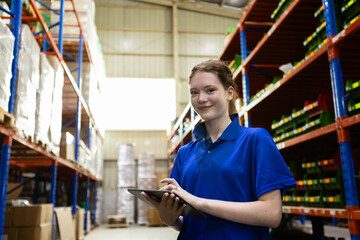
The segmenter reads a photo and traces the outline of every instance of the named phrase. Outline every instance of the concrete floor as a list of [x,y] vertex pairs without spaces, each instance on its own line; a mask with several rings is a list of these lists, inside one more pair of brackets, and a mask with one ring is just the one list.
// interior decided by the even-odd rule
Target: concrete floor
[[130,227],[124,228],[106,228],[106,226],[101,226],[93,230],[86,236],[84,240],[119,240],[123,239],[130,240],[177,240],[178,232],[171,228],[167,227],[150,227],[135,225],[131,225]]

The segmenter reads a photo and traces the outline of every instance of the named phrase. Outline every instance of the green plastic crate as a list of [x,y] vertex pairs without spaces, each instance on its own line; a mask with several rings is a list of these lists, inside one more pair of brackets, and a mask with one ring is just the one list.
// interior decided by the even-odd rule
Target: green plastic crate
[[323,191],[319,190],[321,191],[310,191],[306,192],[305,197],[306,206],[313,207],[324,207],[323,196]]
[[327,36],[326,35],[326,25],[325,21],[321,23],[311,35],[304,40],[303,45],[308,48],[308,49],[310,52],[314,51],[320,47],[323,43]]
[[349,0],[351,1],[347,1],[341,8],[341,11],[344,22],[344,26],[349,25],[349,24],[352,20],[360,15],[360,0]]
[[336,172],[323,174],[323,175],[319,180],[320,184],[322,185],[324,189],[329,190],[339,189],[340,191],[343,187],[343,179],[341,170]]
[[354,115],[360,113],[360,100],[350,100],[348,104],[348,111],[350,115]]
[[[305,170],[306,174],[313,174],[317,173],[318,174],[322,172],[321,168],[318,166],[317,161],[313,158],[304,158],[302,161],[301,167]],[[304,179],[308,179],[305,177],[304,175]]]
[[291,4],[294,0],[281,0],[278,5],[276,9],[275,9],[271,15],[271,18],[275,21],[277,21],[285,11]]
[[344,191],[326,191],[322,199],[324,203],[325,207],[334,208],[345,208],[346,203],[345,200]]

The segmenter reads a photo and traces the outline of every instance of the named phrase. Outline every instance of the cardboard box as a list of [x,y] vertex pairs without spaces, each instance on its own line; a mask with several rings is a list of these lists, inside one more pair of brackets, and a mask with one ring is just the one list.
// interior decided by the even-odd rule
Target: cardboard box
[[75,218],[75,227],[76,239],[79,240],[83,239],[84,237],[84,222],[85,210],[81,208],[80,207],[77,211]]
[[8,228],[10,227],[5,227],[4,230],[4,236],[6,236],[5,238],[3,236],[3,239],[6,239],[7,236],[7,239],[8,240],[16,240],[18,239],[17,230],[17,229],[12,227]]
[[6,206],[5,209],[5,216],[4,227],[10,227],[12,226],[13,218],[13,208],[9,206]]
[[159,212],[157,211],[151,207],[149,207],[148,212],[148,224],[146,225],[151,226],[162,226],[164,225],[161,221],[160,219]]
[[38,226],[42,224],[52,223],[53,209],[53,205],[51,204],[37,204],[39,205],[25,206],[20,206],[12,207],[13,214],[12,225],[12,226],[17,227],[33,227]]
[[[23,186],[22,186],[18,188],[12,192],[8,194],[7,193],[6,201],[14,200],[18,199],[21,192],[23,188]],[[19,183],[13,183],[9,182],[7,186],[7,191],[10,191],[19,185],[21,184]]]
[[60,237],[61,239],[70,240],[75,240],[75,231],[72,214],[72,210],[71,207],[56,207],[55,210],[58,226]]
[[60,147],[60,157],[68,160],[75,161],[75,139],[74,137],[71,133],[67,132],[66,132],[62,134],[62,135]]
[[50,223],[45,223],[47,224],[42,224],[38,226],[32,227],[16,227],[4,228],[4,235],[7,236],[7,240],[49,240],[51,239],[52,229],[52,224]]
[[21,227],[17,228],[17,235],[18,239],[16,240],[25,240],[23,239],[30,240],[49,240],[51,239],[52,229],[52,223],[48,223],[44,224],[39,225],[41,226],[31,227]]

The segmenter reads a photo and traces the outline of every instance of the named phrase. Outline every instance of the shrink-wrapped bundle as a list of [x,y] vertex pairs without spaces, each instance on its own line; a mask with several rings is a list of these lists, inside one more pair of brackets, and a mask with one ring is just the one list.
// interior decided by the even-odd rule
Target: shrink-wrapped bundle
[[39,64],[40,52],[40,47],[34,38],[29,26],[24,24],[21,29],[21,38],[19,55],[18,72],[17,88],[15,100],[15,109],[14,113],[15,117],[15,126],[21,136],[33,138],[34,137],[35,125],[36,101],[36,93],[39,86],[39,80],[40,76],[39,72],[40,62]]
[[52,94],[52,107],[51,112],[50,135],[50,149],[55,155],[59,156],[60,148],[61,135],[62,123],[62,97],[64,81],[64,70],[56,56],[48,56],[48,59],[54,70],[54,86]]
[[6,25],[0,17],[0,57],[1,55],[0,62],[0,107],[6,111],[8,111],[8,105],[10,94],[10,83],[12,75],[11,69],[13,57],[14,41],[14,37],[10,30]]
[[[144,154],[139,154],[138,159],[138,188],[143,189],[157,189],[157,178],[155,172],[155,159],[154,154],[148,153],[142,153]],[[149,223],[148,216],[149,206],[144,203],[145,202],[139,201],[138,202],[138,224],[147,224]]]
[[54,71],[45,54],[41,52],[40,57],[40,77],[39,88],[37,94],[36,120],[35,129],[35,142],[40,142],[49,146],[50,140],[49,142],[50,130],[51,117],[52,107],[52,98],[54,86]]
[[126,215],[126,223],[134,223],[134,211],[135,209],[133,196],[126,190],[128,187],[136,187],[134,150],[134,146],[130,144],[120,144],[118,147],[118,173],[117,196],[117,215]]

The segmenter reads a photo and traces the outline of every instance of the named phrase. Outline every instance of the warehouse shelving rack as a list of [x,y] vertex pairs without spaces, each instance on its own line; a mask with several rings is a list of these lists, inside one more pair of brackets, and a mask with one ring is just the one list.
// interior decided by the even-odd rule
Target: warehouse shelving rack
[[[360,120],[360,115],[348,116],[345,106],[347,97],[344,93],[344,79],[356,79],[360,74],[359,66],[360,19],[354,19],[351,24],[339,33],[337,31],[334,4],[333,0],[294,0],[280,17],[275,22],[271,19],[271,15],[278,5],[278,1],[262,0],[252,0],[239,22],[237,28],[219,57],[222,61],[231,62],[237,54],[242,56],[242,64],[234,73],[234,79],[239,91],[239,97],[243,99],[243,104],[238,115],[247,127],[262,127],[271,132],[272,119],[280,119],[281,115],[291,113],[294,107],[301,107],[307,101],[314,102],[320,93],[332,95],[335,115],[335,122],[278,143],[277,146],[286,161],[298,158],[299,152],[305,156],[317,154],[327,149],[340,150],[344,186],[346,198],[346,208],[324,208],[318,207],[284,206],[282,211],[287,214],[299,214],[303,222],[305,216],[310,216],[314,221],[313,229],[317,239],[323,239],[322,218],[343,219],[347,221],[352,239],[360,239],[360,214],[358,198],[358,189],[356,185],[356,175],[353,163],[352,148],[359,148]],[[318,20],[314,18],[314,14],[322,5],[324,10],[327,38],[319,49],[304,58],[306,50],[303,45],[304,39],[312,34],[317,26]],[[173,147],[168,151],[174,155],[180,146],[190,141],[191,138],[185,136],[178,142],[179,146]],[[285,74],[279,70],[280,66],[287,63],[294,63],[295,68]],[[274,82],[274,78],[280,79],[269,88],[264,87]],[[259,93],[258,98],[251,98]],[[185,109],[184,114],[189,111]]]
[[[74,109],[68,106],[63,106],[63,122],[64,126],[68,126],[75,122],[75,162],[68,161],[48,152],[42,147],[32,143],[29,139],[25,139],[19,136],[13,128],[7,128],[0,123],[0,139],[2,139],[0,175],[0,238],[2,238],[4,226],[6,196],[8,192],[7,186],[8,180],[9,168],[20,169],[25,169],[36,173],[39,167],[51,167],[50,173],[46,173],[51,180],[50,201],[55,207],[56,195],[56,186],[57,180],[63,180],[73,177],[73,188],[72,211],[74,215],[76,211],[78,184],[79,180],[85,181],[86,185],[84,230],[87,231],[87,213],[89,208],[90,188],[90,180],[93,184],[94,202],[93,211],[96,216],[96,202],[97,188],[100,181],[87,170],[83,168],[77,163],[79,152],[80,130],[81,126],[91,127],[95,128],[97,135],[102,140],[101,134],[96,124],[93,116],[86,102],[81,93],[81,81],[82,65],[83,61],[88,61],[92,63],[88,42],[84,38],[79,16],[73,0],[60,0],[60,9],[55,10],[38,0],[28,0],[34,12],[34,16],[26,16],[23,10],[23,0],[11,0],[11,12],[1,9],[10,15],[4,18],[11,19],[12,32],[15,38],[14,49],[14,57],[12,66],[11,95],[9,101],[9,113],[12,114],[14,110],[18,63],[20,44],[20,31],[22,23],[39,22],[44,30],[33,34],[46,54],[55,55],[58,59],[64,70],[65,76],[65,84],[71,85],[75,94],[70,94],[76,104]],[[42,11],[52,11],[56,13],[60,16],[59,22],[48,25],[45,22],[36,3],[40,3],[43,8]],[[76,27],[80,29],[80,34],[77,36],[78,42],[71,41],[63,41],[67,38],[75,38],[62,33],[65,27]],[[74,25],[64,25],[64,12],[72,12],[75,14],[78,24]],[[66,64],[65,59],[72,59],[78,63],[78,67],[74,70],[70,70]],[[59,33],[57,36],[57,44],[54,35],[48,30],[55,26],[59,26]],[[64,9],[65,1],[71,2],[72,9]],[[76,70],[78,71],[78,78],[76,82],[71,73]],[[90,146],[90,130],[88,130],[87,145]],[[95,225],[95,217],[91,220]],[[75,50],[76,57],[72,56]],[[20,172],[19,178],[23,177]]]
[[[328,217],[342,219],[347,219],[350,234],[352,239],[360,239],[360,215],[352,152],[352,147],[359,147],[358,137],[359,115],[349,117],[345,108],[344,79],[352,79],[359,75],[359,71],[353,68],[360,62],[354,59],[359,49],[356,44],[360,39],[360,19],[356,20],[350,25],[338,34],[337,30],[334,4],[332,0],[315,1],[303,0],[294,0],[276,22],[272,22],[271,13],[276,9],[278,2],[272,1],[253,0],[244,16],[240,19],[237,32],[240,36],[234,36],[221,55],[220,60],[229,61],[237,54],[241,53],[243,62],[234,75],[235,81],[240,89],[240,94],[245,104],[240,115],[245,118],[245,122],[247,126],[270,128],[272,119],[279,119],[282,114],[289,113],[294,107],[302,105],[305,100],[315,100],[319,93],[332,94],[334,104],[335,122],[328,125],[277,144],[285,160],[295,158],[298,153],[314,155],[324,149],[339,149],[341,153],[342,169],[346,199],[346,209],[304,207],[292,206],[283,206],[283,213],[307,215],[317,217]],[[306,50],[302,45],[304,38],[310,35],[315,30],[317,22],[313,13],[323,5],[326,25],[327,39],[319,50],[304,58]],[[250,101],[251,97],[264,88],[265,84],[271,83],[273,77],[280,77],[279,82],[265,91],[257,98]],[[295,69],[284,75],[279,69],[282,64],[291,63],[298,61],[295,65]],[[240,52],[236,45],[240,45]],[[257,68],[263,68],[262,72]]]

